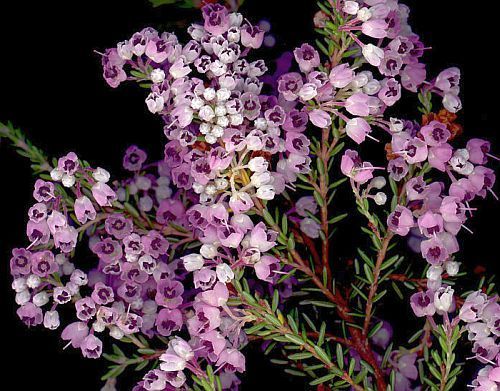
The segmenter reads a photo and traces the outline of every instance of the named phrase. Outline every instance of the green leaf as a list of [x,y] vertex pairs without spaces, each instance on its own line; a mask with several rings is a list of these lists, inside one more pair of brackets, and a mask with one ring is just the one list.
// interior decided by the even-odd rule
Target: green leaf
[[336,377],[337,375],[333,373],[331,373],[329,374],[314,380],[309,383],[311,386],[315,386],[329,381]]

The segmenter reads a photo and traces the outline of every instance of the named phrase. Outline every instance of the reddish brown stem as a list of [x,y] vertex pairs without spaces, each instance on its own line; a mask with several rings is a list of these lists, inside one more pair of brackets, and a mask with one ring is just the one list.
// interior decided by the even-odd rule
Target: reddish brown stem
[[363,331],[363,335],[367,335],[372,315],[373,301],[378,289],[378,286],[381,269],[382,264],[386,257],[388,247],[391,240],[393,236],[392,232],[388,231],[382,242],[382,246],[378,252],[377,258],[373,272],[373,282],[370,288],[367,301],[365,313],[365,317]]

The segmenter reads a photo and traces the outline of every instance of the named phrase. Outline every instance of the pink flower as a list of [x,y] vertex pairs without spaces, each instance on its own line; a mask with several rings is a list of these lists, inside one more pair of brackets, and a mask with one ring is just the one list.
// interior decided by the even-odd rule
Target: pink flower
[[357,152],[352,150],[346,150],[342,158],[341,163],[341,170],[343,174],[351,178],[356,182],[362,184],[368,181],[373,178],[373,173],[374,167],[368,162],[363,162],[360,158]]
[[357,92],[352,95],[348,98],[345,103],[345,109],[350,113],[357,116],[367,116],[370,114],[369,105],[368,107],[369,96],[361,92]]
[[74,207],[75,214],[78,220],[82,225],[89,221],[93,221],[96,217],[96,211],[92,203],[88,197],[83,195],[75,200]]
[[346,134],[354,141],[358,144],[361,144],[365,139],[367,134],[371,133],[371,128],[367,121],[362,118],[353,118],[346,123]]
[[326,128],[330,126],[331,124],[331,115],[326,112],[320,109],[315,109],[309,112],[309,118],[312,124],[320,128]]
[[371,19],[362,24],[362,31],[364,34],[373,38],[385,38],[387,35],[387,31],[388,25],[384,20],[380,19]]
[[265,255],[261,257],[259,261],[255,263],[254,267],[257,277],[263,281],[272,282],[274,276],[273,272],[278,269],[279,263],[278,259],[272,256]]
[[265,32],[257,26],[252,26],[246,23],[241,29],[241,42],[243,46],[251,48],[256,49],[260,48],[264,39]]
[[349,64],[342,64],[334,67],[331,71],[329,77],[330,83],[336,88],[343,88],[350,84],[354,77],[354,71],[350,68]]

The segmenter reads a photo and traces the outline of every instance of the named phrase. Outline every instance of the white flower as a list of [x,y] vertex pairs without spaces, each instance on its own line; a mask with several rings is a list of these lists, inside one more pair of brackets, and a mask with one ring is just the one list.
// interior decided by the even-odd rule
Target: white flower
[[60,181],[62,178],[64,174],[62,171],[56,168],[54,168],[50,173],[52,180],[56,181]]
[[57,329],[59,327],[60,323],[59,315],[57,311],[47,311],[44,316],[44,320],[43,323],[44,327],[48,329],[53,330]]
[[434,304],[437,310],[443,312],[448,312],[452,306],[454,290],[449,286],[445,287],[442,287],[437,290],[434,295]]
[[75,184],[76,180],[74,176],[72,175],[63,174],[62,181],[63,186],[69,188],[73,186]]
[[358,19],[363,22],[367,21],[372,17],[372,13],[367,7],[363,7],[358,11],[357,16]]
[[124,335],[123,331],[119,328],[116,326],[111,326],[109,334],[112,337],[118,340],[122,339]]
[[232,114],[234,115],[230,115],[230,121],[231,125],[236,126],[238,126],[242,124],[244,119],[242,114]]
[[263,185],[257,190],[256,195],[259,198],[265,200],[272,200],[275,196],[275,191],[274,186],[270,185]]
[[200,109],[198,114],[199,118],[203,121],[210,122],[215,116],[214,110],[213,110],[211,106],[207,105],[205,105]]
[[227,188],[229,184],[228,180],[224,178],[216,178],[215,180],[215,184],[218,190],[223,190]]
[[175,339],[170,340],[169,345],[169,346],[175,353],[178,356],[186,361],[190,361],[194,356],[194,353],[192,349],[188,343],[181,338],[177,337],[173,338]]
[[455,113],[461,110],[462,106],[462,104],[460,98],[456,95],[451,93],[447,93],[444,97],[442,102],[445,109],[449,111],[450,112]]
[[437,265],[438,266],[430,266],[428,270],[427,269],[426,277],[431,280],[435,280],[440,279],[442,274],[443,270],[441,266]]
[[230,266],[224,263],[220,263],[222,264],[217,265],[216,270],[217,277],[219,281],[223,283],[227,283],[234,279],[234,273],[230,267]]
[[222,137],[223,133],[224,135],[224,130],[222,126],[218,125],[216,125],[212,127],[211,134],[215,137]]
[[305,83],[301,88],[298,93],[299,97],[304,101],[307,101],[312,99],[316,97],[317,95],[317,87],[315,84],[311,83]]
[[162,83],[165,79],[165,73],[162,69],[156,68],[151,72],[150,77],[151,81],[156,84]]
[[251,177],[251,184],[256,187],[258,188],[264,185],[271,183],[273,179],[272,175],[267,171],[260,173],[254,173]]
[[48,292],[42,291],[33,296],[33,304],[38,307],[42,307],[43,306],[49,302],[49,297],[47,293]]
[[251,171],[255,172],[260,173],[267,171],[269,164],[265,158],[261,156],[259,156],[251,159],[248,163],[248,167]]
[[206,88],[203,92],[203,96],[206,101],[210,101],[216,98],[216,92],[214,88],[208,87],[210,88]]
[[31,295],[28,289],[26,289],[16,294],[15,299],[16,304],[20,305],[21,306],[29,302],[31,298]]
[[384,58],[384,51],[380,48],[372,44],[367,44],[363,47],[362,51],[363,55],[367,61],[369,63],[374,66],[378,67],[381,63],[383,58]]
[[13,290],[17,293],[24,291],[26,289],[27,289],[26,279],[22,277],[14,279],[11,286]]
[[151,113],[155,114],[162,111],[164,107],[164,97],[159,94],[155,92],[151,92],[146,99],[146,104],[148,108],[148,109]]
[[218,251],[217,246],[216,246],[212,244],[203,244],[200,249],[200,253],[203,257],[207,259],[211,259],[215,258],[216,255],[217,257]]
[[41,285],[41,278],[36,275],[32,274],[27,278],[26,283],[29,288],[34,289]]
[[389,127],[391,132],[394,133],[398,133],[404,130],[404,122],[401,120],[397,118],[390,118],[390,123]]
[[190,272],[201,269],[204,265],[204,261],[203,257],[199,254],[194,254],[194,253],[182,257],[180,258],[183,262],[185,269],[189,272]]

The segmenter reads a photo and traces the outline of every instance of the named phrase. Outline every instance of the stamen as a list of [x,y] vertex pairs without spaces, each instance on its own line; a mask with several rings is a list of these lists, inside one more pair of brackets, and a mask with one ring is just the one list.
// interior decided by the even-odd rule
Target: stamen
[[460,226],[465,229],[467,231],[472,234],[474,234],[474,232],[466,226],[463,224]]

